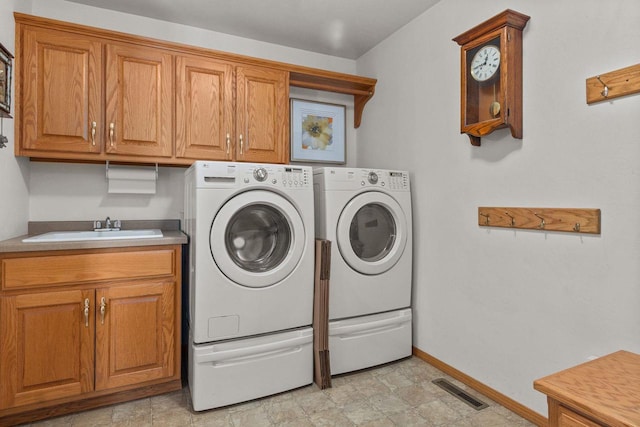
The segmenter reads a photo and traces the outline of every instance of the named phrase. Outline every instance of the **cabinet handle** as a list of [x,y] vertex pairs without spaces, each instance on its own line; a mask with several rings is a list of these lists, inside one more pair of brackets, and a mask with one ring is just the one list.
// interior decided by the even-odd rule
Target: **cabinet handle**
[[110,144],[112,148],[114,145],[114,139],[115,125],[114,123],[110,123],[109,128],[109,134]]
[[89,311],[90,301],[87,297],[84,301],[84,311],[85,323],[85,327],[89,327]]
[[228,132],[226,135],[226,148],[227,146],[226,154],[229,155],[230,151],[230,135]]
[[97,124],[96,121],[92,121],[91,124],[91,141],[93,146],[95,146],[95,137]]
[[243,152],[243,135],[241,134],[239,135],[240,149],[240,153],[242,156]]
[[102,297],[101,299],[100,306],[101,320],[101,324],[104,325],[105,316],[106,310],[106,302],[105,297]]

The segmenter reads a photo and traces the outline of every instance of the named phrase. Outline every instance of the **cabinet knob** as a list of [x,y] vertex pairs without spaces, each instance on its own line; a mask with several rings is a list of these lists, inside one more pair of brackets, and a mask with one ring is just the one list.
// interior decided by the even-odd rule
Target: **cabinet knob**
[[243,135],[241,134],[239,135],[240,149],[240,153],[242,156],[243,152],[244,145],[243,142]]
[[228,132],[226,135],[226,145],[227,149],[226,150],[226,154],[229,155],[230,153],[230,135]]

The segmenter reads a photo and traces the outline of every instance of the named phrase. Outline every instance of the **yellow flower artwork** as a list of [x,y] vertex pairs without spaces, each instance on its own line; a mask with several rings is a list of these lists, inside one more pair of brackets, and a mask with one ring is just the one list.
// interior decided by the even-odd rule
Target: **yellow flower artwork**
[[320,150],[324,150],[333,143],[333,118],[313,115],[306,115],[303,120],[302,127],[302,149]]
[[346,106],[291,98],[291,104],[290,121],[291,125],[290,142],[290,157],[291,161],[346,164]]

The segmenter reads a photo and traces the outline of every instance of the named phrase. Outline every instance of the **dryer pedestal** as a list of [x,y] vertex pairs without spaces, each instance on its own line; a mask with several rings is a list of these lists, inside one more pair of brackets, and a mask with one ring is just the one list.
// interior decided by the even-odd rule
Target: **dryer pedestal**
[[331,374],[334,375],[362,369],[394,361],[412,355],[412,315],[411,308],[400,310],[340,320],[329,321],[329,347]]

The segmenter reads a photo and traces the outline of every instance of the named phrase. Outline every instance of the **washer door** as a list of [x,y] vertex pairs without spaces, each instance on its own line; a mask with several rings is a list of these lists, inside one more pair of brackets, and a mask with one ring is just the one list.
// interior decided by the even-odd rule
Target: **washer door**
[[371,275],[381,274],[393,267],[403,254],[407,239],[407,225],[405,216],[399,204],[391,197],[384,193],[372,191],[360,194],[351,200],[344,208],[338,221],[337,230],[337,244],[342,257],[349,266],[362,274]]
[[237,195],[224,204],[213,220],[210,235],[210,247],[213,258],[220,270],[230,279],[238,285],[255,288],[265,287],[276,284],[285,278],[295,269],[301,258],[304,250],[305,232],[302,218],[293,205],[285,198],[275,193],[261,190],[254,190]]

